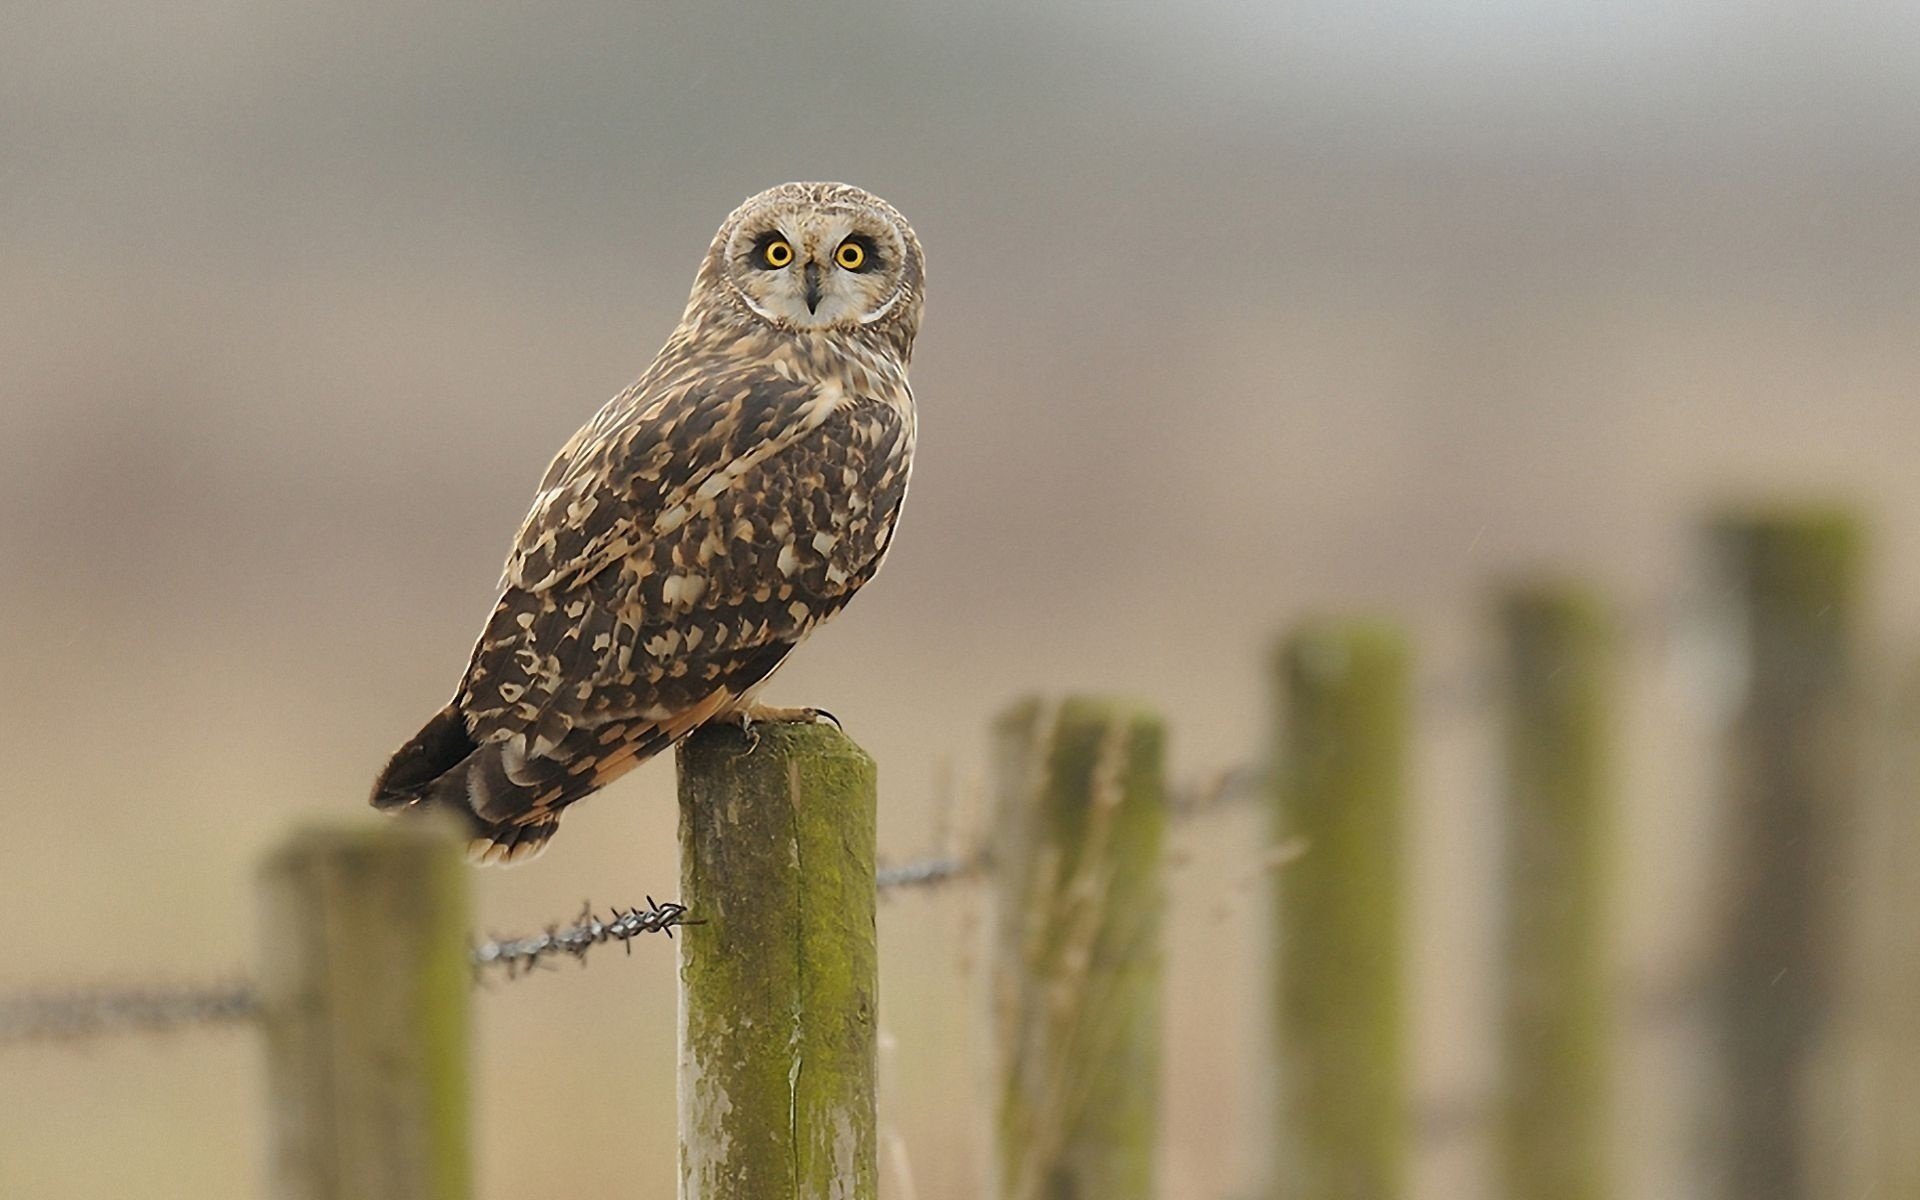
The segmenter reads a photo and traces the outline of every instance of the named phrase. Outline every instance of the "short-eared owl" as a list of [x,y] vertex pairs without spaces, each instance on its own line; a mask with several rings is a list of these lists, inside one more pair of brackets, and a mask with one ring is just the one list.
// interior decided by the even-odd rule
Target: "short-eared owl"
[[817,624],[835,614],[880,567],[906,492],[916,424],[906,371],[922,311],[923,259],[915,233],[889,204],[853,186],[794,182],[754,196],[726,218],[707,251],[681,322],[646,372],[578,430],[549,466],[507,561],[502,592],[451,702],[393,756],[375,784],[372,801],[380,809],[439,806],[468,816],[481,861],[510,861],[532,855],[553,835],[562,810],[714,718],[750,718],[757,689]]

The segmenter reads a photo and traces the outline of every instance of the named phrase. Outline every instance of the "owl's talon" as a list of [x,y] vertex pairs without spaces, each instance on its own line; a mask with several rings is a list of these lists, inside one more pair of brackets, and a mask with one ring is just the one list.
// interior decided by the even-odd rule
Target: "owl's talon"
[[715,718],[715,723],[736,726],[740,731],[746,743],[745,753],[750,753],[759,746],[760,736],[757,726],[759,722],[754,713],[743,708],[730,711]]
[[758,726],[766,724],[830,724],[837,730],[844,731],[844,726],[831,711],[813,707],[771,707],[754,704],[730,711],[715,719],[738,727],[747,741],[749,752],[760,744]]

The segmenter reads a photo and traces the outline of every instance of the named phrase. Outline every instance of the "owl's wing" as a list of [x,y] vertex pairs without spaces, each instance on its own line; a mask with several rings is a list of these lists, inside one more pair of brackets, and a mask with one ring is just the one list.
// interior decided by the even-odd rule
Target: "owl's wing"
[[913,433],[904,407],[823,385],[746,371],[669,393],[648,404],[617,401],[593,420],[556,460],[509,557],[504,588],[454,703],[474,752],[432,783],[434,798],[462,802],[511,854],[566,806],[740,701],[818,621],[832,615],[878,567],[905,489]]
[[551,465],[507,562],[504,585],[536,592],[576,587],[614,563],[673,534],[694,511],[735,486],[759,464],[821,429],[835,414],[861,403],[836,380],[799,382],[755,364],[669,388],[650,398],[630,393],[615,399],[574,436]]

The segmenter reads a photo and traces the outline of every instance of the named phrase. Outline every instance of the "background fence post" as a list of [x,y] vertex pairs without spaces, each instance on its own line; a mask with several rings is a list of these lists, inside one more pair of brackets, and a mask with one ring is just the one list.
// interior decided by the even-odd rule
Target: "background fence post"
[[1545,583],[1508,590],[1499,605],[1505,688],[1503,697],[1505,825],[1503,1014],[1501,1036],[1500,1154],[1505,1194],[1516,1199],[1599,1200],[1608,1194],[1610,1036],[1611,1004],[1607,941],[1610,888],[1612,647],[1609,625],[1598,600],[1579,586]]
[[842,733],[829,725],[757,724],[749,736],[734,728],[710,725],[683,743],[679,753],[681,900],[700,923],[680,930],[680,1195],[683,1200],[874,1200],[876,1185],[876,1111],[875,762]]
[[262,934],[260,986],[270,1104],[269,1193],[280,1200],[461,1200],[471,1193],[469,1138],[469,961],[468,870],[455,832],[436,823],[408,819],[370,828],[316,829],[297,834],[269,858],[261,874]]
[[1862,1149],[1864,1168],[1859,1191],[1909,1200],[1920,1196],[1920,1055],[1920,934],[1915,915],[1920,912],[1920,705],[1920,670],[1908,669],[1894,684],[1876,760],[1885,766],[1870,791],[1872,812],[1862,829],[1869,846],[1865,937],[1860,940],[1867,1012],[1863,1054],[1868,1103]]
[[1276,660],[1284,713],[1276,744],[1276,831],[1279,839],[1301,842],[1301,854],[1277,872],[1274,962],[1276,966],[1275,1042],[1279,1103],[1273,1195],[1289,1200],[1391,1200],[1404,1194],[1410,1153],[1403,1000],[1403,817],[1408,725],[1408,651],[1397,628],[1364,622],[1330,622],[1308,626],[1285,641]]
[[1162,724],[1154,715],[1115,701],[1074,697],[1055,707],[1034,700],[1013,707],[994,726],[999,811],[992,850],[996,895],[993,1002],[999,1090],[997,1121],[1001,1200],[1148,1200],[1156,1194],[1160,1066],[1162,847],[1165,819]]
[[1730,615],[1742,688],[1726,739],[1723,820],[1718,876],[1718,950],[1709,988],[1719,1075],[1708,1107],[1718,1118],[1712,1171],[1719,1194],[1740,1200],[1805,1200],[1825,1192],[1815,1152],[1818,1070],[1829,1047],[1844,952],[1842,848],[1855,808],[1856,637],[1862,589],[1862,535],[1857,521],[1844,511],[1791,509],[1722,518],[1710,528],[1711,546],[1730,593]]

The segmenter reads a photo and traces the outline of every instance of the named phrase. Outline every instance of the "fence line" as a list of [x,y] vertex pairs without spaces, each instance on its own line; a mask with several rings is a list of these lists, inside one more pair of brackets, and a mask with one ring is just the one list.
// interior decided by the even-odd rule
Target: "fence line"
[[[283,1196],[467,1194],[467,987],[497,969],[510,979],[639,935],[695,926],[681,955],[681,1188],[702,1198],[813,1194],[813,1182],[868,1200],[875,1179],[875,909],[881,896],[996,879],[1000,894],[994,995],[1001,1056],[1000,1182],[1011,1200],[1057,1191],[1151,1195],[1157,1121],[1158,965],[1165,827],[1261,800],[1278,819],[1260,869],[1305,861],[1280,876],[1275,940],[1279,1190],[1288,1195],[1401,1194],[1413,1142],[1479,1128],[1503,1135],[1509,1185],[1603,1198],[1602,1033],[1591,1004],[1603,989],[1606,808],[1594,739],[1597,674],[1629,654],[1687,649],[1681,638],[1709,628],[1706,604],[1671,604],[1622,620],[1603,647],[1559,594],[1505,593],[1506,654],[1487,667],[1414,680],[1398,626],[1334,622],[1304,627],[1280,659],[1285,709],[1269,765],[1241,764],[1170,790],[1161,781],[1157,719],[1085,697],[1034,710],[1021,754],[1001,754],[1003,808],[971,845],[953,838],[948,804],[935,804],[933,854],[874,869],[872,762],[836,729],[784,727],[743,752],[716,729],[681,747],[682,903],[653,901],[520,937],[465,941],[467,876],[445,831],[328,832],[294,839],[264,874],[261,980],[0,994],[0,1043],[251,1023],[264,1029],[274,1106],[271,1166]],[[1721,959],[1681,986],[1634,987],[1625,1027],[1688,1017],[1720,1032],[1728,1076],[1798,1077],[1805,1063],[1760,1044],[1780,1027],[1817,1026],[1835,1006],[1832,963],[1807,952],[1802,990],[1755,1008],[1750,963],[1784,954],[1768,895],[1807,892],[1800,835],[1845,815],[1854,548],[1847,525],[1822,519],[1723,521],[1718,546],[1741,586],[1718,594],[1713,631],[1742,700],[1728,731],[1734,798],[1780,838],[1739,843]],[[1407,734],[1419,721],[1501,711],[1509,728],[1505,1074],[1490,1088],[1416,1098],[1407,1089],[1402,845]],[[1767,1142],[1784,1187],[1807,1175],[1805,1142],[1754,1136],[1798,1123],[1775,1087],[1733,1111],[1728,1133]]]
[[[260,995],[254,982],[237,976],[229,980],[195,983],[96,984],[28,990],[0,995],[0,1044],[34,1041],[70,1041],[125,1033],[158,1034],[190,1028],[250,1024],[260,1016]],[[510,979],[547,967],[562,957],[583,961],[591,949],[611,942],[626,943],[645,934],[664,933],[671,939],[673,929],[698,922],[684,905],[647,898],[645,907],[612,908],[604,921],[588,905],[572,924],[551,924],[540,933],[510,938],[493,938],[473,944],[468,955],[477,982],[486,980],[488,970],[498,970]]]
[[[36,988],[0,994],[0,1045],[14,1042],[76,1040],[125,1033],[165,1033],[188,1028],[246,1024],[258,1017],[258,993],[252,981],[239,977],[200,983],[114,983]],[[659,932],[671,938],[675,929],[701,921],[685,904],[646,897],[644,906],[612,907],[603,919],[588,904],[572,923],[551,923],[538,933],[507,937],[495,936],[474,943],[469,954],[478,980],[497,970],[509,980],[552,966],[561,958],[584,962],[591,950],[609,943],[622,943],[630,955],[632,939]],[[991,855],[983,845],[958,854],[934,855],[879,867],[875,885],[882,896],[979,881],[991,865]],[[1168,813],[1174,821],[1198,817],[1255,801],[1265,786],[1265,767],[1234,767],[1175,792]]]
[[[258,999],[251,984],[243,979],[182,984],[165,982],[48,987],[0,994],[0,1045],[24,1041],[73,1040],[122,1033],[158,1033],[187,1028],[242,1024],[253,1020]],[[642,934],[665,933],[698,919],[684,905],[647,898],[645,907],[613,908],[603,921],[588,906],[573,923],[552,923],[537,933],[515,937],[491,937],[474,943],[471,954],[477,975],[493,969],[513,979],[567,957],[583,962],[590,951],[611,941],[627,945]],[[1268,794],[1270,771],[1264,763],[1238,764],[1169,788],[1168,816],[1176,823],[1252,804]],[[979,843],[957,852],[940,852],[880,866],[876,882],[881,896],[978,882],[991,866],[988,847]],[[1491,711],[1499,697],[1497,683],[1485,670],[1473,669],[1428,678],[1416,685],[1416,710],[1420,719]],[[1677,636],[1698,629],[1703,605],[1690,597],[1643,607],[1620,622],[1622,646],[1669,650]]]

